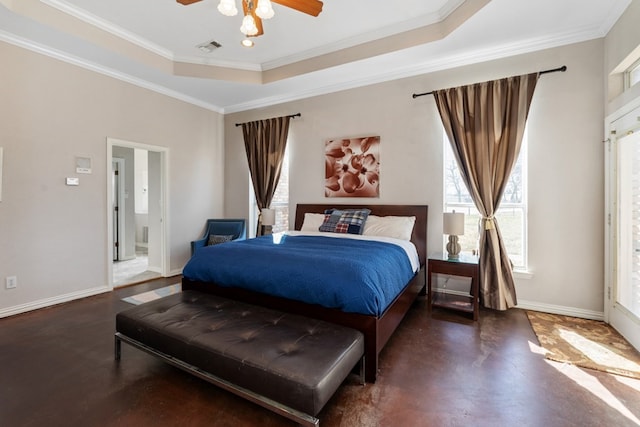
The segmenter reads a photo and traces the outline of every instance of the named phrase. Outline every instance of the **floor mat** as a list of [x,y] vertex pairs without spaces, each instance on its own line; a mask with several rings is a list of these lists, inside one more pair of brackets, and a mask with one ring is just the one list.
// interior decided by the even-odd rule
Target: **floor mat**
[[616,331],[606,323],[598,321],[532,311],[527,311],[528,317],[541,346],[545,349],[547,359],[576,365],[582,367],[640,379],[640,353],[635,349]]

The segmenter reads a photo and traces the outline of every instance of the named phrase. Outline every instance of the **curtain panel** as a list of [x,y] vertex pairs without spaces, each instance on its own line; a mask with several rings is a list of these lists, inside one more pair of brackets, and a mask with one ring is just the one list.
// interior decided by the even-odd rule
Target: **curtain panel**
[[[260,211],[264,208],[269,208],[279,181],[285,152],[290,120],[289,116],[280,117],[243,123],[242,127],[245,147],[251,177],[257,204]],[[262,225],[261,213],[258,222],[256,235],[261,235]]]
[[505,248],[498,224],[494,216],[499,207],[502,196],[521,147],[527,117],[532,97],[539,77],[539,72],[525,75],[454,88],[433,91],[435,101],[464,182],[482,218],[480,222],[480,299],[484,307],[500,310],[504,310],[518,305],[511,263]]

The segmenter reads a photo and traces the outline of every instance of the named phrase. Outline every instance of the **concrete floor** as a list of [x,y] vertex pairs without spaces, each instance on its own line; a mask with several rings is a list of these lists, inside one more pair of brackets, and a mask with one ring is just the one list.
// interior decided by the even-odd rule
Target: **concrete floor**
[[[524,311],[516,309],[506,312],[482,311],[478,323],[447,312],[428,313],[424,298],[415,304],[380,356],[380,372],[376,384],[360,385],[350,376],[319,415],[322,427],[394,426],[640,426],[640,381],[547,361],[540,353],[535,336]],[[129,307],[121,298],[178,282],[180,278],[166,278],[69,303],[0,320],[0,426],[293,426],[292,422],[183,372],[127,345],[123,345],[122,361],[115,363],[113,355],[114,314]]]

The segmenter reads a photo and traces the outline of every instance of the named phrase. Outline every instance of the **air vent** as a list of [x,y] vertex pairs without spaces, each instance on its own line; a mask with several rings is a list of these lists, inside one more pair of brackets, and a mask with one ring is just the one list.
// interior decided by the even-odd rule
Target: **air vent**
[[213,39],[212,41],[207,42],[197,45],[197,48],[202,51],[208,53],[210,53],[217,49],[222,47],[222,45]]

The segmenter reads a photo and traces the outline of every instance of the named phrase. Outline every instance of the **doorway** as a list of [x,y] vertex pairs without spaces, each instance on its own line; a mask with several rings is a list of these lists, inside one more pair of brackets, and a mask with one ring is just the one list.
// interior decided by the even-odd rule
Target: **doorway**
[[605,155],[607,168],[606,177],[607,220],[606,235],[606,270],[607,286],[605,290],[605,320],[624,336],[634,347],[640,349],[640,127],[630,119],[635,119],[640,113],[640,106],[609,124],[610,137]]
[[109,255],[108,282],[113,287],[120,287],[167,275],[165,217],[167,154],[166,148],[107,138],[109,171],[108,196]]

